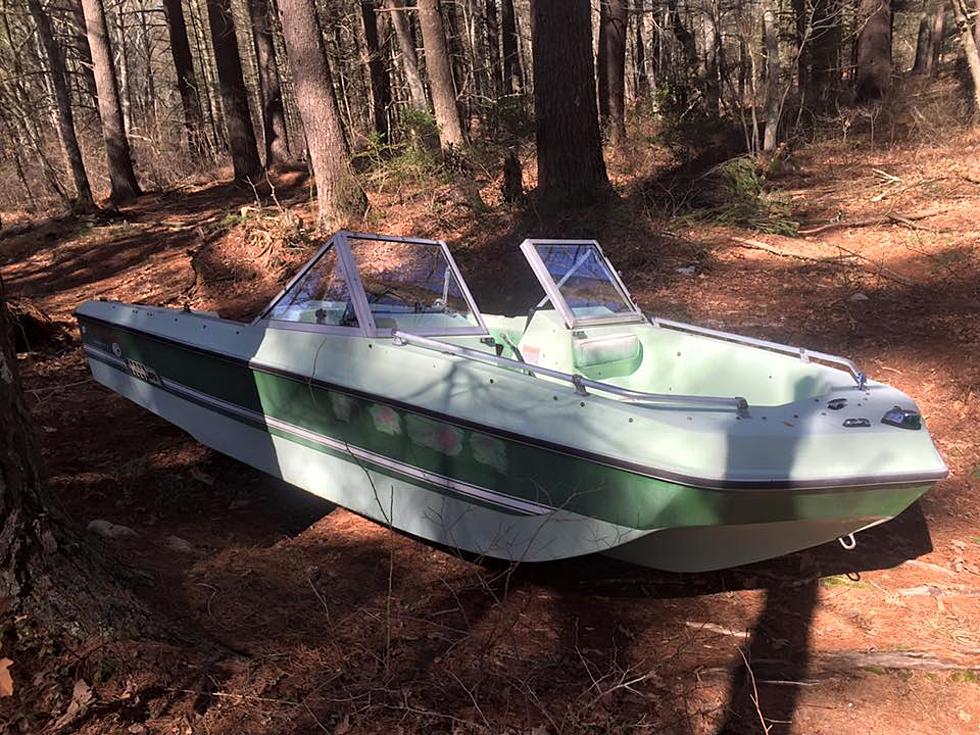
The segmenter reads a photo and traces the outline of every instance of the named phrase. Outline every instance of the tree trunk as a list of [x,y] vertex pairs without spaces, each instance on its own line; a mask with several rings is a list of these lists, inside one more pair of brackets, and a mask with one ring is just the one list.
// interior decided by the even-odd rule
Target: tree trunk
[[858,19],[860,30],[857,41],[856,78],[856,99],[861,102],[879,99],[886,94],[890,87],[891,80],[892,44],[892,15],[891,0],[859,0]]
[[75,51],[78,57],[84,87],[98,113],[97,100],[97,92],[90,47],[86,32],[86,24],[80,0],[71,0],[71,11],[75,26],[71,34]]
[[428,110],[428,104],[425,91],[425,86],[419,71],[418,60],[413,36],[409,25],[410,21],[403,9],[404,0],[385,0],[385,7],[389,12],[399,47],[402,66],[409,91],[410,102],[413,107],[419,110]]
[[523,74],[518,49],[519,42],[513,0],[500,0],[500,15],[503,56],[503,72],[504,92],[509,95],[523,91]]
[[118,86],[125,132],[127,136],[133,132],[132,100],[128,53],[126,41],[127,37],[127,30],[125,26],[125,16],[122,12],[115,15],[118,45],[116,49],[118,54],[117,64],[118,72]]
[[657,51],[659,47],[657,40],[659,36],[659,30],[655,21],[656,8],[650,0],[639,0],[638,4],[642,11],[638,31],[638,41],[644,48],[642,62],[644,77],[651,92],[655,92],[658,85],[658,58]]
[[[147,632],[145,611],[130,594],[116,584],[100,554],[73,531],[43,484],[41,459],[19,377],[2,282],[0,280],[0,602],[4,606],[4,618],[10,620],[23,613],[26,623],[49,637],[78,639],[111,632],[110,626],[129,628],[130,632]],[[18,644],[16,635],[12,631],[5,643]]]
[[55,40],[50,17],[42,7],[40,0],[28,0],[29,9],[37,27],[39,37],[45,51],[49,68],[49,74],[54,92],[57,106],[57,119],[60,136],[72,176],[76,193],[75,207],[84,211],[94,209],[94,201],[76,134],[63,52]]
[[945,4],[944,0],[927,0],[925,9],[920,19],[917,36],[916,51],[912,69],[912,73],[921,75],[934,76],[937,71],[939,53],[943,42],[944,28]]
[[595,91],[595,73],[592,50],[591,8],[589,0],[534,0],[532,19],[534,90],[538,168],[538,192],[543,202],[559,206],[575,206],[595,202],[610,190],[603,158]]
[[442,18],[439,9],[439,0],[418,0],[418,11],[423,40],[427,73],[429,80],[441,148],[446,149],[462,146],[464,139],[457,103],[451,65]]
[[807,108],[816,112],[822,112],[828,109],[836,96],[840,81],[840,68],[839,57],[842,32],[841,34],[840,0],[815,0],[813,10],[810,40],[808,84],[803,91],[804,103]]
[[378,29],[375,0],[362,0],[361,6],[362,29],[364,34],[371,93],[374,128],[382,141],[387,142],[389,137],[388,112],[392,102],[391,86],[388,72],[385,66]]
[[303,122],[312,170],[316,178],[319,218],[322,225],[332,228],[340,228],[363,214],[366,208],[366,198],[353,173],[348,145],[345,139],[322,34],[312,0],[279,0],[283,32],[296,100]]
[[598,87],[599,117],[602,128],[606,130],[611,144],[619,146],[625,139],[625,70],[627,7],[626,0],[600,0],[600,21],[598,52]]
[[270,20],[269,0],[249,0],[248,7],[251,21],[261,95],[263,104],[262,113],[266,169],[288,160],[288,138],[278,65]]
[[178,90],[181,99],[188,149],[192,154],[199,155],[204,153],[202,136],[203,116],[197,93],[197,83],[194,72],[192,58],[181,0],[163,0],[164,13],[169,33],[171,52],[175,70]]
[[706,11],[702,20],[703,44],[703,54],[701,66],[701,79],[705,97],[705,107],[708,114],[713,117],[720,115],[721,85],[719,72],[720,36],[716,20],[715,7],[709,7]]
[[775,151],[779,124],[781,98],[780,67],[778,37],[778,29],[776,17],[776,6],[774,0],[767,0],[763,13],[764,39],[765,44],[767,81],[765,111],[765,126],[763,150],[768,151]]
[[497,5],[497,0],[485,0],[485,34],[487,50],[487,65],[492,85],[493,97],[499,97],[503,89],[503,80],[501,64],[500,41],[500,29]]
[[977,41],[968,19],[967,12],[966,0],[952,0],[954,16],[960,36],[972,82],[973,88],[974,112],[975,122],[980,121],[980,56]]
[[82,0],[88,38],[92,54],[100,113],[107,154],[107,162],[111,187],[110,202],[119,203],[138,196],[141,192],[136,179],[121,110],[118,87],[112,60],[112,50],[102,0]]
[[236,181],[255,180],[262,174],[262,168],[258,154],[246,87],[244,82],[230,0],[207,0],[207,10],[223,106],[224,119]]

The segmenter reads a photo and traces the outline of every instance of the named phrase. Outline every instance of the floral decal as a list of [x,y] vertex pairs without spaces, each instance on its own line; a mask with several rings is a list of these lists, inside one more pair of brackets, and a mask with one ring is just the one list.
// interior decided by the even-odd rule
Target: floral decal
[[382,433],[396,436],[402,433],[400,418],[397,412],[389,406],[374,404],[369,410],[376,429]]
[[507,472],[506,444],[502,441],[483,434],[474,433],[471,438],[472,453],[475,460],[482,464],[488,465],[502,473]]
[[343,422],[349,422],[353,411],[354,401],[347,396],[337,393],[330,393],[329,398],[332,410],[336,418]]
[[463,441],[463,433],[460,429],[431,420],[416,416],[407,416],[406,421],[407,433],[412,441],[423,446],[433,449],[445,455],[456,456],[462,451]]

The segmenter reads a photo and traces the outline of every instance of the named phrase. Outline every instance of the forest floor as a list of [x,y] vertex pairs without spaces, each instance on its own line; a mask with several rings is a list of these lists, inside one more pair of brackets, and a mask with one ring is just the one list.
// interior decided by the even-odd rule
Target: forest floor
[[[146,195],[106,223],[42,220],[0,242],[0,266],[10,297],[29,299],[64,327],[64,337],[21,356],[21,367],[44,448],[50,484],[80,527],[100,518],[131,527],[137,535],[105,542],[122,562],[153,575],[140,594],[175,630],[172,639],[83,648],[51,666],[14,661],[14,697],[0,701],[0,731],[21,732],[262,734],[305,733],[688,733],[765,732],[820,733],[979,733],[980,719],[980,134],[961,133],[926,143],[822,142],[802,147],[771,180],[804,230],[833,225],[804,238],[770,235],[704,222],[670,209],[674,157],[652,142],[609,158],[617,197],[603,205],[557,219],[499,202],[499,180],[484,171],[460,182],[373,179],[366,229],[448,239],[483,310],[521,312],[538,291],[516,248],[527,235],[597,237],[645,311],[851,356],[872,375],[914,396],[950,469],[950,477],[895,521],[862,534],[853,552],[833,544],[766,563],[720,573],[673,575],[597,559],[510,568],[468,561],[395,533],[215,454],[182,432],[92,382],[72,324],[71,310],[86,299],[101,298],[211,309],[240,318],[272,297],[289,268],[305,259],[314,240],[302,223],[312,221],[308,185],[301,174],[282,174],[258,193],[213,183]],[[219,643],[212,648],[187,642],[205,638]]]

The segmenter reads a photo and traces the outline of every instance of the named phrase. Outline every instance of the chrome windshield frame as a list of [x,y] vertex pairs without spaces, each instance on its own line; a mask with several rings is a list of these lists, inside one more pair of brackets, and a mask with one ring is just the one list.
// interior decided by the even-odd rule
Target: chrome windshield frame
[[[430,336],[458,336],[471,335],[484,336],[490,334],[485,321],[445,241],[342,230],[335,233],[286,284],[253,321],[253,325],[263,324],[267,327],[373,337],[390,337],[394,329],[378,329],[350,245],[351,239],[381,242],[393,242],[440,248],[448,266],[459,285],[462,295],[478,324],[474,326],[418,330],[419,334]],[[334,247],[343,270],[346,286],[358,320],[358,327],[342,327],[334,325],[321,325],[275,320],[269,316],[276,304],[298,283],[302,280],[331,247]]]
[[[586,326],[613,324],[644,323],[646,319],[623,282],[618,272],[606,256],[597,240],[549,239],[530,238],[523,241],[520,248],[546,295],[540,306],[549,300],[561,315],[568,329],[574,329]],[[628,311],[607,316],[577,316],[562,295],[558,284],[549,271],[537,249],[539,245],[593,246],[601,263],[605,265],[613,280],[613,284],[624,298],[626,304],[630,307]]]

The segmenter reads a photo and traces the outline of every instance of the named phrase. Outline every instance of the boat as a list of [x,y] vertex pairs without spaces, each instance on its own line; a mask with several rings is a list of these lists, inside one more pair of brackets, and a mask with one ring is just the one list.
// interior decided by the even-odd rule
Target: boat
[[177,426],[216,450],[395,530],[472,555],[532,563],[600,553],[666,571],[699,572],[760,561],[840,539],[894,518],[948,474],[915,404],[905,393],[869,378],[844,357],[644,315],[595,240],[526,240],[519,248],[543,288],[543,299],[520,316],[481,314],[445,242],[342,231],[331,237],[250,324],[224,319],[212,313],[106,301],[87,301],[76,309],[85,354],[95,380]]

